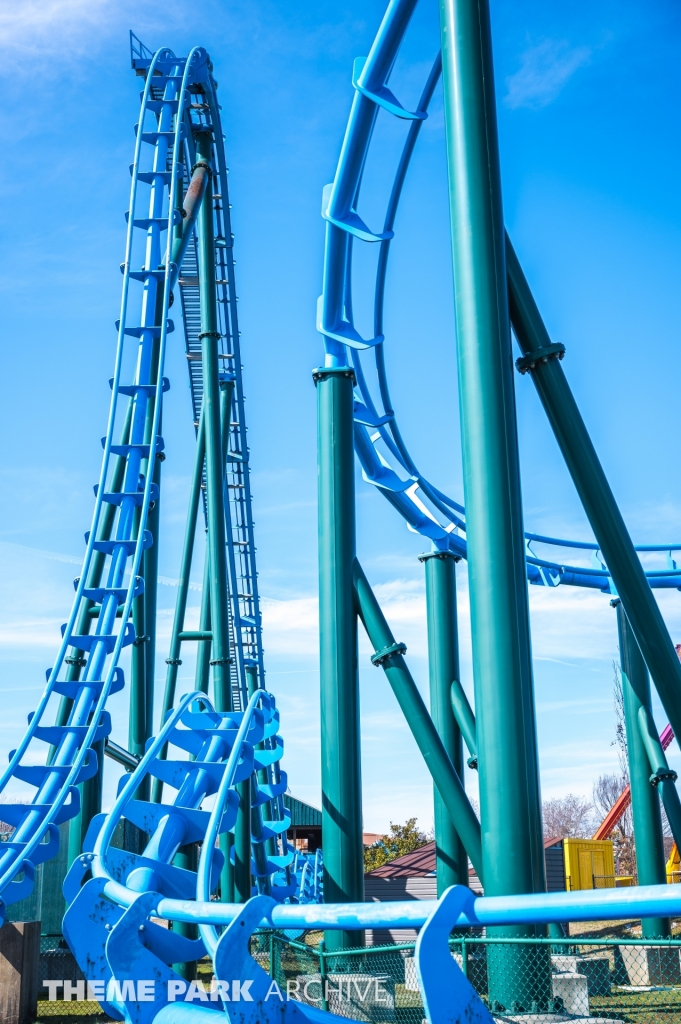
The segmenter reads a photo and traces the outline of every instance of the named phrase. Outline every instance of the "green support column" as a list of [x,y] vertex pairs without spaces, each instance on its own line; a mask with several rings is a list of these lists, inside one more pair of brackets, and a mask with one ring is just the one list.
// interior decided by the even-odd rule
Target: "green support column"
[[[354,451],[353,442],[353,370],[347,367],[317,369],[313,375],[317,388],[318,433],[319,596],[322,782],[322,825],[324,856],[324,893],[326,903],[362,902],[364,898],[363,862],[357,626],[352,577],[355,551]],[[327,932],[325,940],[329,951],[363,944],[363,935],[357,932]]]
[[355,558],[353,572],[357,609],[375,652],[371,662],[383,669],[442,800],[461,837],[463,843],[477,873],[483,883],[480,824],[467,797],[460,779],[456,772],[403,656],[406,651],[405,644],[397,643],[359,563]]
[[638,712],[638,722],[642,741],[647,752],[651,771],[650,782],[656,787],[665,810],[672,835],[677,848],[681,848],[681,802],[676,787],[677,773],[669,767],[652,714],[642,705]]
[[[455,563],[457,559],[452,553],[436,551],[419,557],[425,564],[430,696],[430,711],[434,724],[459,778],[463,780],[463,750],[461,733],[454,718],[450,701],[450,692],[452,681],[459,678],[459,669]],[[459,884],[468,885],[468,856],[439,792],[434,785],[434,823],[438,898],[449,886]]]
[[[212,175],[207,185],[198,218],[198,259],[201,306],[201,330],[203,378],[203,407],[206,459],[207,543],[204,583],[208,585],[203,595],[201,628],[212,630],[210,665],[213,669],[213,697],[216,711],[230,711],[232,703],[231,695],[229,635],[229,598],[227,577],[223,467],[220,410],[220,388],[218,358],[220,333],[218,327],[215,281]],[[231,835],[223,834],[220,838],[220,846],[226,861],[221,876],[221,892],[223,901],[233,901],[234,876],[230,860]],[[208,132],[196,135],[197,162],[211,163],[212,140]],[[197,673],[204,668],[208,642],[201,642],[197,658]]]
[[451,707],[456,721],[469,751],[469,757],[467,763],[470,768],[476,769],[478,765],[478,760],[475,717],[465,692],[459,680],[454,678],[451,685],[450,694]]
[[[177,679],[179,668],[182,663],[180,634],[184,627],[194,548],[205,456],[205,450],[203,424],[203,414],[201,414],[197,435],[197,445],[193,475],[191,485],[182,557],[179,576],[177,597],[167,664],[166,681],[159,726],[163,725],[167,713],[174,705]],[[163,783],[160,779],[154,779],[151,788],[151,800],[158,803],[162,801]],[[165,760],[167,754],[167,744],[158,755]]]
[[[497,133],[490,21],[487,0],[440,0],[447,159],[448,164],[459,385],[478,750],[485,894],[490,896],[545,891],[545,876],[531,651],[512,356],[506,280],[505,243]],[[496,1010],[544,1012],[551,1004],[550,961],[522,949],[495,947],[488,954],[491,1008]],[[511,926],[502,933],[520,936],[535,934],[533,927]]]
[[[207,694],[209,690],[210,676],[210,665],[212,646],[212,640],[197,641],[197,650],[195,672],[195,688]],[[202,594],[199,621],[199,632],[211,632],[210,574],[210,565],[207,534],[202,587]]]
[[237,785],[237,792],[239,796],[239,809],[234,834],[234,847],[235,859],[233,876],[234,882],[234,898],[236,903],[246,903],[252,894],[251,853],[251,782],[250,778],[243,781]]
[[[207,185],[198,220],[198,257],[201,310],[201,327],[203,382],[203,405],[206,457],[206,489],[208,532],[208,557],[210,565],[210,604],[212,639],[213,694],[216,710],[223,711],[231,710],[230,654],[229,645],[229,598],[227,578],[225,520],[220,411],[220,388],[218,358],[220,333],[218,329],[215,278],[212,176]],[[197,133],[197,162],[202,161],[210,165],[212,142],[209,133]]]
[[529,371],[610,573],[673,730],[677,736],[681,736],[681,666],[662,615],[651,589],[566,378],[559,358],[565,347],[552,343],[512,246],[507,237],[506,246],[511,322],[524,358],[518,362],[520,370]]
[[[650,783],[651,768],[639,726],[639,709],[643,707],[649,710],[651,698],[648,671],[621,601],[617,599],[611,603],[616,607],[619,642],[621,674],[634,830],[638,885],[666,884],[666,872],[660,805],[657,791]],[[668,918],[651,918],[642,920],[642,938],[671,937],[671,924]]]

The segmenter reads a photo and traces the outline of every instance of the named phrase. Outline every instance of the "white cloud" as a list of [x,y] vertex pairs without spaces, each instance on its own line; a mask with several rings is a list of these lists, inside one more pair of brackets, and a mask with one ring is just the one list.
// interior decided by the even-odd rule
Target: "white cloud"
[[566,40],[545,39],[525,50],[520,59],[520,69],[506,79],[507,93],[504,100],[505,105],[513,109],[523,107],[538,109],[547,105],[555,99],[568,81],[581,66],[588,62],[593,51],[592,47],[587,46],[571,47]]
[[94,31],[101,32],[102,25],[110,20],[118,6],[111,0],[22,0],[22,3],[6,3],[0,7],[0,48],[11,53],[16,60],[30,56],[42,56],[74,46],[78,51],[87,45],[88,37]]

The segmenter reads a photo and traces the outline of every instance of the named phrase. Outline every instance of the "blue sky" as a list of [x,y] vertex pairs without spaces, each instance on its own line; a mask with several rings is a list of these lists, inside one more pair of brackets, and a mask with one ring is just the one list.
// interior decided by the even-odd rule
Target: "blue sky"
[[[173,1],[29,0],[0,12],[3,232],[1,252],[0,450],[0,751],[11,750],[37,697],[67,614],[98,471],[113,359],[128,188],[140,83],[129,70],[127,29],[132,28],[149,47],[206,45],[214,62],[227,138],[258,550],[269,686],[280,701],[291,789],[301,798],[319,804],[316,613],[315,394],[310,375],[322,352],[314,327],[322,257],[321,190],[332,177],[351,100],[351,61],[367,53],[383,11],[383,2],[351,0],[345,3],[208,2],[190,9]],[[553,337],[568,348],[564,367],[635,540],[681,542],[681,465],[677,440],[681,253],[679,11],[672,2],[494,0],[492,10],[506,223]],[[462,498],[442,111],[439,92],[421,137],[399,215],[388,283],[387,354],[394,397],[406,438],[424,472],[441,487]],[[530,588],[543,793],[588,792],[598,773],[616,768],[611,669],[617,653],[614,613],[601,593]],[[375,831],[413,814],[428,828],[433,814],[429,779],[385,681],[370,665],[362,644],[365,828]],[[427,687],[422,569],[416,557],[426,544],[407,530],[377,493],[358,479],[358,549],[421,686]],[[536,531],[588,539],[590,532],[529,380],[516,379],[526,527]],[[186,368],[179,346],[169,354],[161,559],[162,575],[158,683],[161,690],[193,446]],[[417,94],[438,43],[435,0],[423,0],[394,76],[406,105]],[[383,193],[397,138],[395,125],[380,123],[366,197],[369,212]],[[459,568],[463,682],[471,689],[465,566]],[[675,641],[681,640],[681,600],[675,591],[660,600]],[[125,698],[116,697],[114,738],[126,743]]]

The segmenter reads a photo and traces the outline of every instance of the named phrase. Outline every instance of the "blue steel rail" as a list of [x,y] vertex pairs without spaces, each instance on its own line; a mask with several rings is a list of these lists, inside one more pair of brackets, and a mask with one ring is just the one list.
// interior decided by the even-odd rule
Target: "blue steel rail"
[[[209,123],[214,130],[214,171],[222,187],[216,198],[216,276],[220,306],[220,330],[226,342],[223,369],[235,382],[226,485],[229,502],[228,540],[234,659],[232,686],[235,708],[246,706],[245,666],[256,664],[263,679],[262,649],[255,563],[233,264],[223,140],[211,66],[205,49],[195,47],[185,59],[164,48],[153,54],[132,36],[133,68],[145,78],[133,160],[120,316],[111,398],[103,458],[83,563],[69,620],[62,628],[62,641],[41,700],[0,781],[0,793],[13,781],[36,787],[31,803],[0,802],[0,818],[15,829],[0,849],[0,917],[4,918],[5,907],[27,896],[32,890],[35,866],[57,854],[60,823],[80,813],[79,784],[100,770],[94,745],[111,733],[111,719],[105,705],[109,695],[124,688],[124,673],[118,662],[123,649],[138,641],[130,618],[133,600],[145,590],[140,571],[142,553],[153,541],[146,528],[149,506],[158,496],[153,479],[153,459],[162,455],[164,444],[159,432],[163,394],[170,385],[163,375],[167,338],[175,327],[168,315],[173,289],[180,282],[188,354],[197,343],[195,326],[187,315],[184,292],[194,284],[185,278],[196,262],[194,228],[209,169],[194,163],[193,129]],[[287,816],[283,808],[276,742],[265,739],[263,755],[274,767],[255,800],[265,793],[278,820],[276,836],[285,831]],[[192,381],[193,402],[201,400],[200,373]],[[180,182],[188,186],[182,210]],[[34,763],[41,743],[43,764]],[[282,859],[292,859],[284,841]],[[59,710],[53,715],[56,697],[62,698]],[[289,888],[295,877],[287,867]]]
[[[190,100],[189,88],[208,76],[207,55],[203,49],[193,49],[187,58],[177,58],[166,48],[153,55],[142,95],[133,164],[120,315],[112,391],[102,464],[82,569],[75,583],[76,594],[54,664],[47,674],[47,686],[18,748],[11,753],[9,765],[0,779],[0,792],[14,779],[37,787],[30,804],[1,803],[0,817],[15,829],[0,851],[0,892],[3,908],[31,892],[34,866],[57,853],[59,824],[79,812],[78,783],[98,772],[94,744],[108,735],[112,724],[105,706],[108,696],[124,687],[123,670],[117,665],[122,650],[137,640],[130,618],[133,599],[143,592],[144,582],[139,574],[142,554],[152,539],[146,528],[148,510],[158,491],[152,480],[154,459],[164,450],[159,431],[163,393],[169,385],[163,375],[167,338],[174,326],[168,315],[171,293],[193,224],[190,217],[177,237],[181,218],[176,203],[181,148],[186,130],[184,113]],[[47,712],[57,694],[67,702],[65,720],[46,725]],[[45,764],[25,763],[33,740],[44,744]],[[115,434],[121,427],[123,398],[129,406],[120,440]],[[131,286],[138,286],[138,312],[132,311]],[[88,631],[95,612],[95,632]],[[69,678],[59,678],[65,666]]]
[[[286,997],[250,954],[249,939],[258,928],[275,928],[294,933],[307,929],[421,928],[414,955],[427,1019],[433,1024],[465,1019],[491,1024],[492,1018],[450,955],[448,939],[454,927],[678,916],[681,912],[679,886],[664,886],[475,898],[469,888],[455,885],[438,900],[373,904],[282,904],[263,891],[240,906],[211,899],[223,863],[217,837],[233,825],[239,804],[235,785],[263,765],[258,749],[264,737],[277,735],[278,724],[272,696],[262,690],[255,693],[244,712],[216,713],[202,692],[187,694],[169,717],[132,776],[126,779],[112,811],[93,820],[82,855],[73,865],[63,888],[69,904],[63,930],[94,995],[110,1015],[137,1024],[210,1024],[211,1015],[221,1011],[235,1024],[272,1024],[286,1020],[330,1021],[338,1018]],[[124,814],[151,835],[143,855],[137,856],[112,846],[116,826]],[[134,798],[147,772],[156,775],[178,791],[174,803],[163,806]],[[200,983],[184,981],[173,965],[207,955],[212,958],[215,978],[208,993]],[[183,843],[201,841],[201,854],[196,874],[173,865],[172,858]],[[196,760],[162,760],[158,756],[167,742],[195,756]],[[199,927],[197,938],[163,926],[164,920]],[[211,795],[214,803],[209,813],[200,804]],[[88,870],[93,877],[81,885]],[[282,874],[277,862],[269,866]]]
[[[351,365],[356,375],[355,408],[355,449],[366,481],[377,487],[413,530],[430,540],[434,548],[467,558],[465,508],[436,487],[418,469],[403,438],[391,400],[385,359],[384,306],[387,269],[397,212],[410,162],[441,72],[441,55],[435,58],[415,111],[406,111],[387,84],[418,0],[391,0],[367,59],[357,58],[351,78],[355,93],[334,180],[323,192],[322,215],[326,222],[323,289],[318,305],[317,328],[324,338],[326,366]],[[525,533],[528,582],[542,586],[572,585],[614,592],[611,577],[597,544]],[[406,136],[393,181],[382,226],[378,231],[368,227],[357,211],[363,175],[377,118],[381,111],[407,122]],[[378,245],[373,306],[373,338],[363,338],[354,325],[352,265],[353,247],[356,241]],[[666,553],[666,568],[645,571],[651,588],[681,588],[681,572],[673,556],[681,544],[638,545],[636,551]],[[538,555],[533,546],[539,544],[555,548],[580,549],[591,551],[591,565],[574,565]],[[362,359],[362,353],[372,353],[373,365]],[[369,387],[369,368],[376,388]],[[373,394],[377,393],[381,402],[374,402]]]

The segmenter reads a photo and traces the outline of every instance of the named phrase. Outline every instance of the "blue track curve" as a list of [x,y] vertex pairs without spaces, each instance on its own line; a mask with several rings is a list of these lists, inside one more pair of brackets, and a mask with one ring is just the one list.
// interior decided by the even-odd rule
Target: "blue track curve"
[[[174,288],[179,284],[195,419],[202,395],[201,365],[193,356],[200,345],[194,312],[199,301],[194,228],[202,194],[201,175],[209,173],[202,163],[196,169],[193,130],[210,126],[213,136],[213,173],[218,185],[214,205],[216,286],[219,303],[222,373],[235,381],[225,485],[229,576],[233,706],[241,715],[247,703],[246,666],[256,665],[263,680],[261,621],[257,585],[228,195],[222,130],[211,65],[205,49],[195,48],[183,59],[164,48],[152,54],[132,36],[133,68],[144,80],[133,162],[120,314],[111,399],[103,458],[83,564],[68,622],[62,628],[62,642],[37,708],[0,781],[1,792],[13,781],[36,787],[31,803],[0,802],[0,818],[15,829],[0,849],[0,911],[31,893],[35,866],[57,854],[60,824],[80,812],[79,784],[99,771],[94,745],[111,733],[111,719],[105,705],[109,695],[124,688],[124,673],[118,662],[122,650],[137,640],[130,616],[132,600],[145,590],[140,570],[142,555],[153,539],[146,529],[149,506],[158,496],[149,466],[165,446],[159,434],[163,395],[170,385],[163,375],[167,338],[175,327],[168,314]],[[291,818],[282,801],[288,783],[279,763],[283,746],[278,734],[278,715],[265,691],[258,699],[267,709],[268,732],[260,737],[253,779],[253,853],[257,890],[281,899],[320,898],[317,872],[311,882],[312,865],[288,848],[285,834]],[[154,773],[171,786],[183,776],[178,764],[167,762]],[[191,789],[194,805],[203,784],[205,796],[214,791],[210,773]],[[192,206],[179,188],[191,183],[198,201]],[[157,815],[162,805],[147,805],[143,814],[136,801],[138,816]],[[197,733],[185,749],[196,755],[201,743]],[[180,806],[188,787],[180,785]]]
[[[317,329],[324,337],[326,366],[352,365],[356,374],[355,425],[355,448],[366,481],[377,487],[413,530],[429,539],[434,547],[466,558],[465,507],[438,489],[419,471],[402,436],[390,396],[385,357],[384,314],[385,283],[395,221],[408,168],[441,71],[441,58],[438,53],[429,73],[415,112],[407,111],[387,86],[391,71],[418,0],[392,0],[366,60],[356,60],[352,78],[355,94],[334,181],[323,190],[322,215],[326,222],[323,289],[318,305]],[[614,593],[613,582],[597,545],[529,533],[525,533],[528,582],[542,586],[573,585]],[[357,211],[363,174],[376,122],[380,111],[408,122],[405,142],[398,162],[382,226],[376,232],[366,225]],[[362,338],[353,324],[352,254],[355,241],[379,245],[373,307],[374,336],[369,339]],[[637,545],[636,551],[666,553],[666,568],[646,571],[651,588],[681,588],[681,572],[673,556],[681,544]],[[535,546],[591,551],[591,565],[574,565],[536,554]],[[369,370],[374,379],[381,406],[376,405],[368,382]]]

